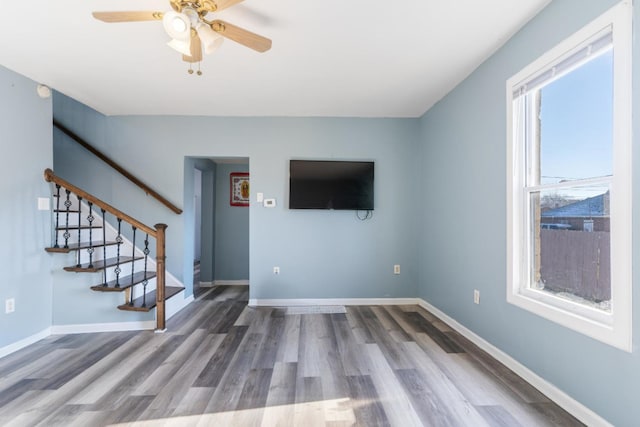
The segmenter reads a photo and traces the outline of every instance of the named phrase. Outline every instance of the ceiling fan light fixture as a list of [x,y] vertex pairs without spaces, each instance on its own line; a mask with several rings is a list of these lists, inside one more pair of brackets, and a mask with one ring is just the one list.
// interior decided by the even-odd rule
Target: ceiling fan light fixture
[[205,54],[209,54],[215,51],[221,45],[224,40],[224,38],[211,29],[209,25],[200,23],[196,28],[199,37],[203,45]]
[[173,11],[169,11],[164,14],[163,19],[163,25],[165,30],[170,37],[175,40],[187,41],[190,37],[190,33],[191,25],[189,17],[187,15]]
[[190,56],[191,54],[190,40],[185,41],[173,39],[167,43],[168,46],[181,53],[184,55]]

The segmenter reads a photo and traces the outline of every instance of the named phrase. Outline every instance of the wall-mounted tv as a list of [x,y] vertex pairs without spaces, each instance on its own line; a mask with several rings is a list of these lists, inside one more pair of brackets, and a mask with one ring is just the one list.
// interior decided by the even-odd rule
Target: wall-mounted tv
[[290,160],[290,180],[289,209],[324,209],[347,210],[374,210],[374,162],[368,161],[337,161],[315,160]]

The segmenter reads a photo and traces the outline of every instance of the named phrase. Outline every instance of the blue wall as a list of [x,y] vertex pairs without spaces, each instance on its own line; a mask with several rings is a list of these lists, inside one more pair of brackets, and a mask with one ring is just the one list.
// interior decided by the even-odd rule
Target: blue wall
[[[215,280],[249,280],[249,238],[250,234],[249,223],[249,207],[230,206],[230,172],[249,172],[249,164],[217,164],[216,190],[215,194],[216,200],[215,223]],[[255,200],[255,192],[252,191],[252,200]]]
[[[417,294],[418,268],[418,240],[416,235],[419,213],[417,196],[420,180],[420,165],[417,158],[419,121],[415,119],[264,118],[159,117],[129,116],[106,117],[63,95],[57,93],[53,103],[56,118],[102,150],[172,201],[185,209],[185,215],[177,216],[92,159],[80,148],[68,143],[56,144],[56,170],[72,182],[81,182],[84,188],[147,224],[167,223],[167,268],[190,288],[192,283],[193,241],[193,219],[185,203],[192,205],[194,179],[184,158],[247,157],[251,166],[252,192],[263,192],[267,198],[277,198],[277,208],[268,209],[255,204],[250,206],[250,298],[320,298],[411,297]],[[287,209],[288,161],[292,158],[349,159],[375,160],[376,164],[375,192],[376,204],[373,219],[362,222],[350,211],[291,211]],[[393,264],[402,264],[402,275],[393,276]],[[281,267],[281,275],[274,276],[271,269],[276,265]]]
[[[51,258],[43,249],[51,244],[50,212],[37,210],[38,197],[51,198],[50,186],[43,179],[44,169],[53,166],[51,122],[52,118],[52,99],[40,99],[36,92],[37,83],[0,66],[0,139],[4,160],[0,173],[0,234],[4,242],[0,247],[0,269],[2,276],[0,283],[0,348],[24,339],[47,329],[51,326],[52,312],[51,278],[50,274]],[[5,315],[5,302],[6,298],[15,298],[16,312]]]
[[[634,299],[634,353],[630,354],[600,343],[506,303],[506,128],[505,81],[536,58],[616,3],[612,1],[557,0],[552,3],[451,93],[426,113],[421,122],[422,160],[424,167],[421,237],[423,251],[420,261],[420,296],[617,426],[637,425],[640,415],[640,358],[637,349],[640,326],[640,299],[636,291]],[[636,141],[634,152],[635,171],[640,164],[640,153],[638,148],[640,97],[638,90],[640,73],[640,53],[637,41],[634,45],[634,133]],[[640,190],[638,174],[634,174],[635,227],[640,227]],[[640,233],[634,233],[634,272],[640,267]],[[473,288],[481,291],[481,305],[473,305]],[[640,275],[635,274],[634,285],[637,292]],[[637,8],[634,16],[636,24],[640,16]]]

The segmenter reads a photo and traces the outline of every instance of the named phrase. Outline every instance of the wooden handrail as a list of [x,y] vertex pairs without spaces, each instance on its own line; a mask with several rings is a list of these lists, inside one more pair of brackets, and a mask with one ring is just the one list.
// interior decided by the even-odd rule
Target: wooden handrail
[[47,168],[44,173],[45,180],[59,185],[64,188],[69,190],[86,200],[91,202],[95,205],[141,230],[156,238],[157,231],[152,227],[148,226],[140,221],[126,214],[105,202],[77,187],[65,180],[55,175],[51,169]]
[[146,194],[151,196],[177,214],[184,212],[156,192],[103,153],[94,147],[56,120],[53,120],[53,125],[77,143],[89,151],[103,161],[143,190]]

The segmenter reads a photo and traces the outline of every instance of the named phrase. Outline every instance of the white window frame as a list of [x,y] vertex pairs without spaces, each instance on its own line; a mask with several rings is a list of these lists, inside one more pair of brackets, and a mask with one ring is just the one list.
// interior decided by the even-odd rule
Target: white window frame
[[[632,6],[630,0],[624,0],[533,62],[507,81],[506,89],[507,99],[507,301],[530,312],[608,344],[630,352],[632,348],[632,193],[631,188],[632,166],[631,68],[632,54]],[[525,102],[517,102],[515,93],[522,85],[549,70],[606,28],[611,28],[613,48],[613,176],[605,180],[610,184],[611,200],[610,210],[611,232],[611,312],[606,312],[557,297],[550,293],[529,288],[530,272],[529,246],[530,241],[525,212],[528,194],[525,190],[526,176],[524,133],[516,123],[516,109],[521,107]]]

